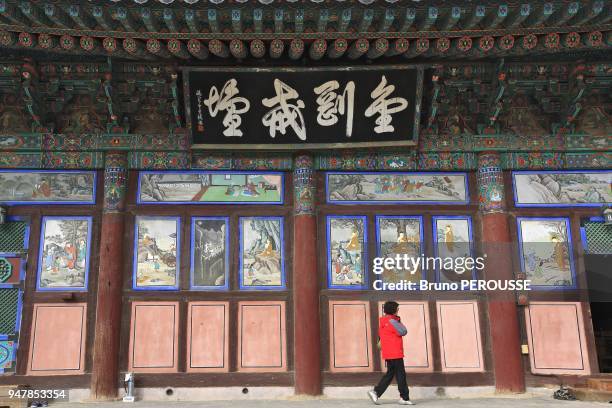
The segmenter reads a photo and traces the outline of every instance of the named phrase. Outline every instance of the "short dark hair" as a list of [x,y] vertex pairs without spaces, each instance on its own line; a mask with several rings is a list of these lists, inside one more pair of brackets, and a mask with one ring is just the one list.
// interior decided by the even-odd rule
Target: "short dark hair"
[[399,309],[399,305],[397,302],[393,301],[386,301],[383,307],[384,314],[393,314],[397,313],[398,307]]

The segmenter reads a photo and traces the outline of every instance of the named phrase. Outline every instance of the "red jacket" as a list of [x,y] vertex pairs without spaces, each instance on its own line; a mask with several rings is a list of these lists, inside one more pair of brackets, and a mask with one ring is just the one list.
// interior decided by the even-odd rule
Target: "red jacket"
[[379,334],[381,345],[382,356],[384,360],[404,358],[404,356],[402,336],[406,335],[407,331],[405,327],[401,323],[399,317],[394,315],[385,315],[379,318]]

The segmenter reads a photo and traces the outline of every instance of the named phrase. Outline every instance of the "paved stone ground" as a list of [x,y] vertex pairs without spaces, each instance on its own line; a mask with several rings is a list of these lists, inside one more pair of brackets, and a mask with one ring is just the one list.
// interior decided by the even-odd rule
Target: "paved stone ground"
[[[58,408],[116,408],[120,407],[149,408],[241,408],[370,408],[375,406],[368,400],[311,399],[312,400],[257,400],[189,402],[138,402],[131,404],[119,402],[107,403],[53,403],[49,407]],[[473,408],[546,408],[550,407],[561,408],[596,408],[611,407],[609,403],[584,402],[580,401],[558,401],[551,398],[536,397],[538,398],[489,398],[467,399],[447,399],[415,400],[417,406],[432,408]],[[380,406],[389,407],[400,406],[393,400],[383,400]]]

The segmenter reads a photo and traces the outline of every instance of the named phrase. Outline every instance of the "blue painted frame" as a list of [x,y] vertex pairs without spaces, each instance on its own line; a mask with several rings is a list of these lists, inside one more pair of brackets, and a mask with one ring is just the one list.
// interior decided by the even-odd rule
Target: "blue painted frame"
[[[457,215],[449,216],[441,215],[439,216],[432,216],[432,226],[434,257],[437,258],[438,256],[438,243],[437,228],[438,220],[449,219],[457,219],[466,220],[468,225],[469,248],[470,252],[470,256],[474,257],[474,247],[473,232],[472,217],[468,215]],[[435,267],[435,282],[441,282],[440,275],[440,268]],[[477,279],[476,270],[474,266],[471,271],[471,280]]]
[[574,262],[574,258],[571,231],[571,225],[569,217],[516,217],[517,225],[517,235],[519,242],[519,252],[521,271],[527,275],[523,250],[523,245],[521,225],[521,221],[525,220],[532,221],[564,221],[566,228],[570,272],[573,284],[567,286],[545,285],[530,285],[533,290],[551,291],[558,290],[572,290],[577,289],[577,282]]
[[560,170],[558,171],[512,171],[512,178],[513,200],[515,207],[601,207],[611,203],[561,203],[539,204],[523,204],[518,202],[517,188],[516,175],[543,174],[573,174],[596,173],[610,173],[612,179],[612,171],[608,170]]
[[[423,216],[417,215],[418,216],[390,215],[376,215],[375,219],[376,237],[376,253],[377,257],[381,257],[381,248],[380,225],[380,221],[384,219],[417,219],[419,222],[420,250],[419,256],[425,252],[424,247],[424,235]],[[427,269],[424,267],[422,267],[421,275],[421,279],[426,280],[427,278]]]
[[92,201],[55,201],[51,200],[45,201],[0,201],[0,203],[7,206],[26,205],[47,205],[51,204],[70,205],[92,205],[96,204],[97,188],[97,172],[94,170],[91,171],[83,170],[17,170],[3,169],[5,170],[0,170],[0,174],[5,173],[48,173],[63,174],[68,173],[89,174],[93,174],[93,180]]
[[[422,204],[439,205],[466,205],[470,203],[469,181],[467,172],[379,172],[339,172],[325,172],[325,191],[326,201],[328,204],[343,205],[352,205],[356,204],[367,205],[379,205],[383,204],[391,205],[395,204],[408,205]],[[456,176],[460,175],[463,176],[465,189],[465,200],[459,201],[404,200],[406,201],[396,200],[373,200],[363,201],[359,200],[343,201],[330,199],[329,182],[329,176],[338,174],[343,175],[405,175],[416,176],[421,175],[436,176]]]
[[[205,171],[189,170],[185,171],[175,170],[167,171],[139,171],[138,178],[136,200],[137,204],[150,205],[174,205],[178,204],[197,205],[253,205],[283,205],[285,200],[285,176],[283,172],[249,171]],[[200,201],[196,202],[192,201],[166,201],[162,202],[146,201],[141,201],[141,178],[144,174],[202,174],[223,175],[227,174],[248,175],[278,175],[281,179],[281,184],[280,201],[257,201],[249,202],[245,201],[241,202],[237,201]]]
[[[227,217],[204,216],[206,217],[192,217],[191,221],[190,242],[190,290],[210,290],[221,291],[229,289],[230,251],[230,218]],[[200,286],[194,285],[194,266],[195,252],[194,248],[195,236],[195,223],[202,220],[221,220],[225,222],[225,277],[223,286]]]
[[[285,244],[284,237],[284,217],[280,216],[244,216],[239,218],[238,222],[239,228],[239,290],[286,290],[285,262],[285,252],[284,248]],[[253,286],[249,285],[247,286],[243,285],[243,269],[244,265],[243,254],[244,247],[243,232],[243,222],[247,219],[258,219],[277,220],[280,224],[280,255],[281,277],[281,284],[273,286]]]
[[[89,267],[90,265],[91,249],[92,222],[93,218],[92,216],[43,216],[41,222],[41,231],[38,252],[39,252],[37,270],[36,291],[56,291],[71,292],[75,291],[86,292],[88,289]],[[44,245],[46,222],[49,220],[76,220],[87,221],[88,228],[87,237],[87,241],[84,287],[57,287],[45,288],[40,286],[40,281],[42,273],[42,263]]]
[[[326,246],[328,289],[351,290],[361,290],[368,289],[368,285],[369,281],[368,276],[368,229],[367,216],[361,215],[326,215]],[[363,263],[363,281],[362,285],[332,285],[333,269],[333,262],[331,243],[331,219],[341,219],[343,218],[350,219],[360,219],[363,223],[363,257],[362,255]]]
[[[132,289],[136,291],[176,291],[179,289],[180,273],[180,261],[181,221],[181,216],[136,216],[134,224],[133,268],[132,275]],[[139,221],[140,219],[151,220],[171,220],[175,221],[176,229],[176,263],[175,267],[176,273],[176,284],[173,286],[138,286],[137,283],[138,257],[138,237]]]

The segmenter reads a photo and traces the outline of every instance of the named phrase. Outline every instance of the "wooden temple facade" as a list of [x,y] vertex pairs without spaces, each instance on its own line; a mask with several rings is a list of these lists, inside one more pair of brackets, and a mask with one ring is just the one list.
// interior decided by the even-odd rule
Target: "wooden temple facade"
[[[376,344],[381,302],[394,298],[408,327],[406,364],[410,386],[490,386],[501,392],[524,392],[527,386],[577,384],[611,373],[611,335],[605,262],[610,256],[612,229],[602,221],[602,211],[612,203],[612,53],[612,4],[604,1],[563,1],[253,0],[126,0],[120,1],[0,0],[0,204],[7,212],[0,235],[0,383],[42,388],[88,389],[94,399],[116,398],[125,372],[135,372],[137,388],[252,387],[289,387],[299,394],[321,394],[325,388],[372,385],[384,368]],[[324,72],[341,66],[362,69],[418,68],[422,75],[412,141],[408,146],[303,148],[296,142],[290,148],[207,147],[193,141],[194,126],[184,97],[190,92],[186,69],[242,70],[258,84],[258,72]],[[402,253],[434,255],[460,248],[475,256],[486,254],[485,268],[471,277],[491,280],[532,279],[531,291],[374,291],[375,280],[398,282],[402,276],[388,269],[380,276],[373,271],[374,257]],[[452,282],[455,278],[438,267],[420,269],[417,277],[428,282]],[[263,97],[272,96],[272,88],[260,90]]]

